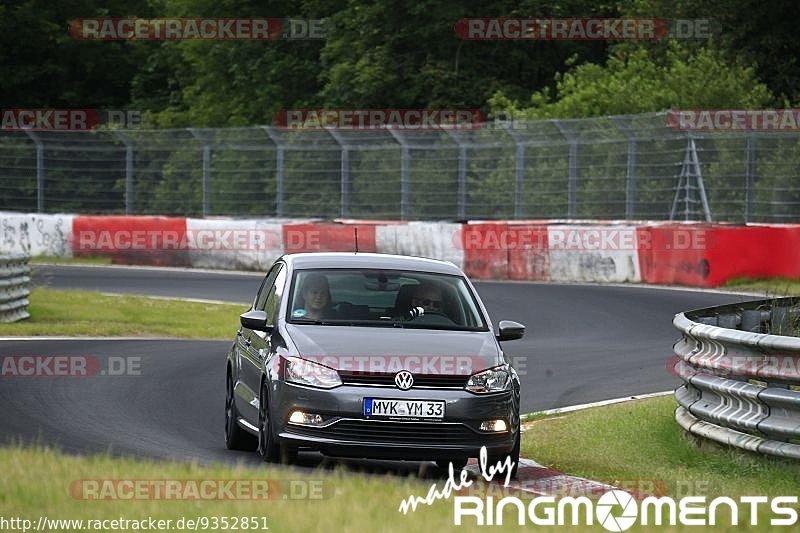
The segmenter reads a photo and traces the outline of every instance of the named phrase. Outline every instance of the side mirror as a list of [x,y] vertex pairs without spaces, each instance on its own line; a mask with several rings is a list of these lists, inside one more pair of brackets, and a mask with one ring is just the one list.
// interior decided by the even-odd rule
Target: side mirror
[[507,341],[519,339],[523,337],[525,333],[525,326],[516,322],[507,320],[501,320],[498,325],[498,333],[496,337],[498,341]]
[[257,331],[268,331],[272,328],[267,325],[267,312],[260,310],[250,310],[240,315],[240,321],[242,326],[249,329]]

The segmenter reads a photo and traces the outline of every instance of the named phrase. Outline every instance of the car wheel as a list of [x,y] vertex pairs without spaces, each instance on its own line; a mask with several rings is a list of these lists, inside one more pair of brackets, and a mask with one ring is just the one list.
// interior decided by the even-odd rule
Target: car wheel
[[258,453],[265,462],[276,462],[279,458],[279,446],[275,439],[272,431],[271,418],[269,414],[268,395],[266,384],[262,382],[259,405],[259,420]]
[[234,399],[233,382],[231,376],[228,376],[226,390],[225,415],[225,440],[227,449],[233,450],[252,451],[256,448],[257,442],[255,437],[240,427],[237,422],[239,415]]
[[487,466],[494,465],[505,460],[507,456],[510,456],[513,466],[511,477],[512,479],[516,479],[518,470],[520,452],[521,430],[518,430],[515,441],[514,447],[510,453],[494,456],[489,456],[487,459]]
[[448,471],[449,465],[452,461],[454,473],[456,473],[463,469],[468,463],[468,458],[460,458],[453,460],[437,460],[436,463],[438,468],[446,472]]

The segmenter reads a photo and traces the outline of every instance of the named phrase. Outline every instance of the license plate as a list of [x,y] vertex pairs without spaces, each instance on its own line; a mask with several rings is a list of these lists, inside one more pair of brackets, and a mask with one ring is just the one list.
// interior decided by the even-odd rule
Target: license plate
[[445,410],[445,401],[419,400],[405,400],[370,398],[364,398],[364,413],[365,417],[372,417],[430,419],[443,419]]

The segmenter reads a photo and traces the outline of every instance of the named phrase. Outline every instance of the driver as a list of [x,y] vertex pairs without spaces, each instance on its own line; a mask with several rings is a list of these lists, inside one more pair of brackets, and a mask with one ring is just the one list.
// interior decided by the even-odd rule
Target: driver
[[444,308],[443,299],[443,293],[441,287],[437,284],[430,282],[421,282],[416,288],[411,298],[411,303],[412,307],[422,307],[426,313],[442,313]]

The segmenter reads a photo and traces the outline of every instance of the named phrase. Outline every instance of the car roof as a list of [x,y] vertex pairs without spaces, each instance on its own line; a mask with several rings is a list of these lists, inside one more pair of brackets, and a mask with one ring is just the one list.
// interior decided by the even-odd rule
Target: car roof
[[366,268],[403,270],[429,272],[463,276],[463,272],[451,262],[419,257],[375,253],[349,252],[318,252],[316,253],[301,253],[287,254],[281,257],[293,268],[298,269],[323,268]]

